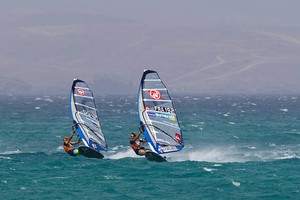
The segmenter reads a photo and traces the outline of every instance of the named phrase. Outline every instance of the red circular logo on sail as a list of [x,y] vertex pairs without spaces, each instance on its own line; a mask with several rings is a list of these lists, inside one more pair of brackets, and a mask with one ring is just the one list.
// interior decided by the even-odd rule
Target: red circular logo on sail
[[162,97],[162,96],[159,91],[154,89],[155,90],[148,90],[148,92],[152,99],[157,100],[161,99]]
[[84,96],[85,95],[85,91],[82,89],[78,88],[77,91],[80,95]]
[[175,134],[175,138],[180,144],[181,142],[181,135],[177,133]]

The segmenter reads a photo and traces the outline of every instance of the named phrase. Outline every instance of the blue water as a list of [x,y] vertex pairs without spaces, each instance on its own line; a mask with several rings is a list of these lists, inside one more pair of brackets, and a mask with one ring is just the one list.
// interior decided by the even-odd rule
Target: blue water
[[275,96],[204,96],[177,96],[173,97],[183,133],[184,140],[186,145],[183,151],[168,156],[168,162],[164,163],[149,162],[144,158],[136,156],[129,147],[129,132],[138,130],[138,121],[135,96],[116,96],[96,97],[97,106],[100,112],[101,123],[110,149],[103,160],[85,158],[81,156],[71,157],[64,153],[62,146],[62,136],[70,134],[72,122],[70,118],[68,94],[64,97],[45,96],[27,97],[0,97],[1,134],[0,143],[0,183],[1,199],[144,199],[300,199],[300,95]]

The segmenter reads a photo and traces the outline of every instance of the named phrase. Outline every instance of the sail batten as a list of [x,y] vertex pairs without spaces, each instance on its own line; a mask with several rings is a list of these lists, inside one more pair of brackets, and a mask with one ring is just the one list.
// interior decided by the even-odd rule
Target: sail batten
[[165,123],[158,121],[152,120],[152,123],[156,124],[154,123],[159,124],[166,126],[168,126],[174,128],[179,128],[178,125],[171,124]]
[[83,104],[79,103],[76,103],[75,101],[75,105],[79,105],[83,107],[91,109],[96,111],[97,109]]
[[93,99],[93,97],[91,96],[87,96],[81,97],[83,96],[75,94],[73,95],[77,97],[86,98]]
[[150,81],[148,82],[154,81],[158,82],[162,80],[159,79],[146,79],[144,80],[145,82]]
[[184,146],[181,129],[179,124],[174,106],[171,98],[166,87],[156,71],[149,70],[145,70],[141,79],[138,96],[138,109],[139,119],[142,123],[144,127],[144,134],[150,147],[154,151],[159,154],[169,153],[173,152],[180,151]]
[[173,101],[169,100],[164,100],[156,99],[158,100],[150,99],[142,99],[145,101],[153,101],[151,102],[156,101],[163,102],[167,102],[171,103]]
[[81,88],[79,89],[90,90],[89,88],[85,87],[75,86],[74,88],[76,89]]
[[157,90],[167,90],[167,88],[151,88],[153,89],[148,88],[144,88],[143,91],[154,90],[152,89]]

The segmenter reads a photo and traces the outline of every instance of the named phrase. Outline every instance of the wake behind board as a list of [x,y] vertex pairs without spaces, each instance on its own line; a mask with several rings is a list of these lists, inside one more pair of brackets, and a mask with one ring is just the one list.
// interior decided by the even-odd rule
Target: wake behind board
[[84,157],[95,158],[102,159],[104,157],[101,153],[94,150],[85,146],[80,146],[78,149],[81,155],[86,156]]
[[147,151],[145,154],[146,159],[148,159],[150,161],[161,162],[165,162],[167,161],[166,158],[163,157],[154,152],[150,151]]

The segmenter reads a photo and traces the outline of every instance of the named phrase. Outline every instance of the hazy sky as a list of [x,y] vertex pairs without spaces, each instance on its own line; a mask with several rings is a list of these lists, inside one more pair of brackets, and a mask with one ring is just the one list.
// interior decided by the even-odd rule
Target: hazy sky
[[108,1],[96,0],[0,0],[0,94],[49,94],[68,95],[73,78],[84,79],[96,94],[136,94],[142,73],[145,68],[156,70],[172,93],[242,93],[246,94],[269,93],[300,93],[300,23],[299,0],[254,0],[250,1],[234,0],[124,0]]

